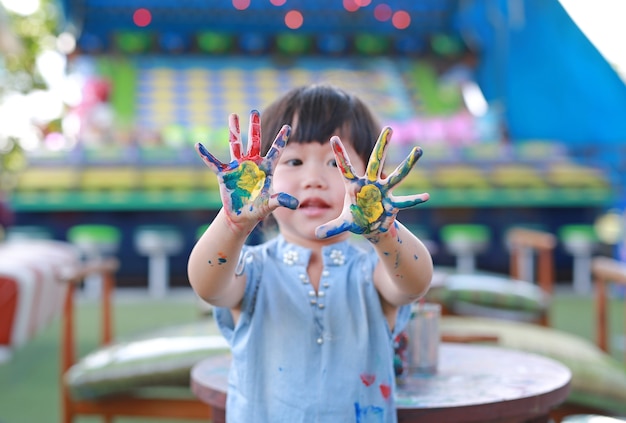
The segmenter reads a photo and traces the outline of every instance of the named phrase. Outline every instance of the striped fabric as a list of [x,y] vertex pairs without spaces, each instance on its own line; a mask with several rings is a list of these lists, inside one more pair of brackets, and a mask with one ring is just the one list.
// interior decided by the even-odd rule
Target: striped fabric
[[62,312],[63,301],[67,286],[62,281],[64,276],[79,264],[79,255],[72,245],[62,242],[43,240],[17,240],[0,243],[0,361],[7,361],[18,348],[34,337]]

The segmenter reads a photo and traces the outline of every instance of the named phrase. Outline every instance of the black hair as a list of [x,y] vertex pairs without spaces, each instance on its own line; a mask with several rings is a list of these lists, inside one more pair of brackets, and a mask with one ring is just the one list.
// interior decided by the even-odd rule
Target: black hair
[[262,154],[266,154],[281,127],[286,124],[292,126],[292,132],[289,138],[289,143],[304,143],[317,142],[323,144],[329,142],[332,135],[339,135],[345,143],[344,137],[349,139],[351,145],[363,161],[367,163],[381,130],[379,123],[367,105],[357,97],[339,88],[329,85],[311,85],[295,88],[291,90],[267,107],[262,114]]

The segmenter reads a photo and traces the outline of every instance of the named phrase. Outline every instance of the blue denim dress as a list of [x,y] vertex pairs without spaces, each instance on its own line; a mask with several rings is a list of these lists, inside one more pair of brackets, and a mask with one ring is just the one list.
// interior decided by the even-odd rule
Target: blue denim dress
[[372,248],[364,249],[343,241],[323,248],[323,273],[317,293],[309,282],[306,270],[311,252],[307,249],[287,242],[280,236],[261,245],[244,247],[238,268],[248,276],[240,319],[235,326],[229,309],[216,308],[216,316],[219,328],[231,345],[233,365],[230,370],[226,415],[228,423],[299,423],[320,422],[391,423],[397,420],[394,402],[395,380],[393,361],[393,340],[406,324],[410,316],[410,306],[400,308],[393,333],[388,326],[371,276],[378,257]]

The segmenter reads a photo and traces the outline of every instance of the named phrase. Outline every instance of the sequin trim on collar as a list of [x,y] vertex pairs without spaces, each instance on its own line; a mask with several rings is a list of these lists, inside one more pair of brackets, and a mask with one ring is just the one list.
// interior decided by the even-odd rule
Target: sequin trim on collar
[[334,265],[339,266],[343,265],[345,262],[345,257],[344,252],[338,249],[334,249],[330,251],[329,259],[330,257],[330,262]]
[[297,263],[299,259],[299,255],[297,251],[292,250],[288,250],[283,253],[283,262],[287,265],[292,266],[296,263]]

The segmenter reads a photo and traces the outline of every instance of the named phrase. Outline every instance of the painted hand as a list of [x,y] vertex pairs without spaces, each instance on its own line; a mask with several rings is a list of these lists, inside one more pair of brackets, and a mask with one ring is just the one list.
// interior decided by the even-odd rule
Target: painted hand
[[248,150],[244,155],[240,132],[239,119],[236,114],[230,115],[229,122],[230,133],[229,138],[231,157],[231,163],[223,163],[216,158],[200,143],[196,144],[195,148],[207,166],[218,176],[221,200],[230,222],[237,227],[252,227],[278,207],[297,208],[298,200],[286,193],[272,193],[272,181],[273,171],[279,157],[287,142],[290,132],[290,127],[285,124],[277,135],[270,149],[265,156],[260,156],[261,144],[261,126],[259,111],[253,110],[250,115],[248,145]]
[[392,132],[391,128],[385,127],[381,133],[373,150],[368,163],[365,175],[359,177],[352,166],[348,156],[339,138],[335,136],[330,140],[339,168],[343,175],[346,188],[346,200],[342,214],[337,218],[317,228],[316,233],[317,238],[326,238],[347,231],[359,234],[363,234],[369,237],[388,231],[395,220],[399,210],[412,207],[429,199],[428,193],[396,197],[391,194],[392,189],[405,178],[422,154],[421,148],[415,147],[403,161],[388,177],[381,179],[382,170],[388,144]]

